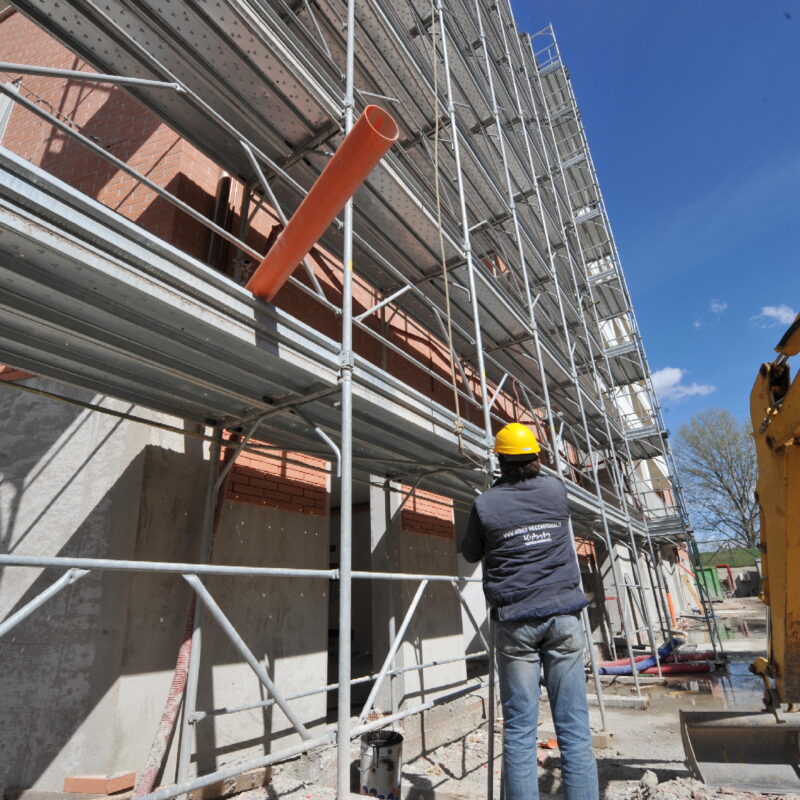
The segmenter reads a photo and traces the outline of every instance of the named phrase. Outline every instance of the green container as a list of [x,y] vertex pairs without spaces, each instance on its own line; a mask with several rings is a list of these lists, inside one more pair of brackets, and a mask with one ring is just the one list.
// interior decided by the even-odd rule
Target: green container
[[724,591],[720,582],[716,567],[705,567],[697,569],[696,574],[698,581],[702,583],[705,590],[710,600],[715,601],[719,601],[723,600],[725,596]]

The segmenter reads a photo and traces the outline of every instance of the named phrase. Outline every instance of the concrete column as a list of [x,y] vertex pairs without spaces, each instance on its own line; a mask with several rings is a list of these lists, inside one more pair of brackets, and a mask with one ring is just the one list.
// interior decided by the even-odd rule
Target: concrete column
[[[370,539],[371,567],[372,571],[389,572],[401,571],[398,545],[401,533],[401,519],[400,506],[402,499],[399,485],[386,482],[381,476],[370,476]],[[373,672],[379,670],[387,654],[395,632],[402,621],[402,612],[399,608],[399,583],[392,581],[374,581],[372,587],[371,612]],[[376,708],[388,713],[399,704],[404,692],[404,680],[402,675],[390,682],[388,678],[375,700]],[[402,666],[404,655],[401,648],[397,655],[396,666]],[[394,702],[389,688],[393,682]]]
[[[373,645],[373,580],[354,579],[352,586],[352,638],[353,678],[366,673],[372,670],[372,662],[369,658]],[[359,505],[353,508],[352,523],[352,570],[357,571],[368,571],[372,569],[372,517],[369,505]]]
[[[611,635],[617,637],[622,635],[622,625],[621,618],[622,598],[617,597],[617,588],[615,584],[611,558],[604,544],[598,543],[597,548],[597,557],[599,577],[602,582],[605,613]],[[620,555],[618,546],[615,551],[615,556]]]
[[639,554],[637,564],[638,570],[641,580],[643,597],[650,620],[654,630],[657,644],[660,645],[660,626],[659,621],[663,616],[664,612],[659,600],[660,590],[658,585],[654,585],[653,576],[649,568],[648,561],[645,551],[646,544],[642,543],[639,549]]

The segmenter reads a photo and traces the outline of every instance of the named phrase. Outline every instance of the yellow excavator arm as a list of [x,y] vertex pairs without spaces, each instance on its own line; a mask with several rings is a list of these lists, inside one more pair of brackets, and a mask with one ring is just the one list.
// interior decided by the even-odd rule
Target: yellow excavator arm
[[756,490],[760,510],[762,557],[763,593],[765,603],[769,606],[770,634],[767,665],[754,665],[757,672],[774,678],[776,694],[771,705],[800,703],[800,381],[797,376],[792,382],[787,359],[800,351],[800,314],[775,348],[780,355],[774,362],[762,364],[751,394],[750,409],[758,462],[758,480]]
[[751,393],[750,409],[758,463],[757,497],[759,506],[762,555],[763,599],[769,608],[768,653],[751,664],[751,670],[762,678],[765,690],[763,710],[730,710],[714,712],[680,711],[680,727],[688,765],[693,775],[711,785],[727,784],[751,791],[773,793],[800,793],[800,713],[792,713],[800,700],[800,377],[792,379],[787,359],[800,353],[800,314],[775,348],[779,355],[773,362],[762,364]]

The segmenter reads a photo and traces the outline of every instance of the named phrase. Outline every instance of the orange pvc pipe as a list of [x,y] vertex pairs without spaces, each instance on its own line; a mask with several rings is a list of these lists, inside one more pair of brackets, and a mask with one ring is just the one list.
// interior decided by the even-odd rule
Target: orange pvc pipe
[[360,116],[258,267],[246,286],[253,294],[268,301],[272,300],[298,265],[307,254],[399,136],[398,124],[386,111],[375,105],[368,105]]
[[678,623],[675,611],[674,603],[671,594],[668,592],[666,592],[666,598],[673,628],[677,627]]

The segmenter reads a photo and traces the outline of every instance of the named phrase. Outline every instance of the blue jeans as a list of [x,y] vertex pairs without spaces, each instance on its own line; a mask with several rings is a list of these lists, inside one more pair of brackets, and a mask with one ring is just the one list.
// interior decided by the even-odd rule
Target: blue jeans
[[505,800],[538,800],[537,753],[537,731],[541,663],[562,760],[562,776],[566,800],[598,800],[599,792],[596,762],[592,751],[583,656],[584,636],[580,615],[569,614],[528,621],[495,623],[495,639],[500,690],[504,719],[503,759]]

